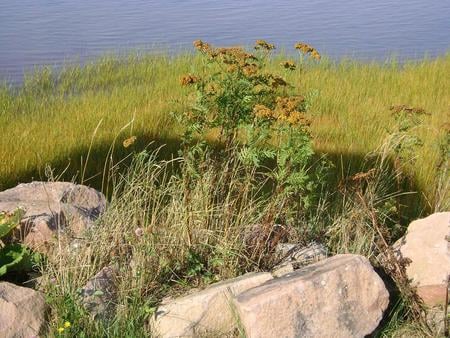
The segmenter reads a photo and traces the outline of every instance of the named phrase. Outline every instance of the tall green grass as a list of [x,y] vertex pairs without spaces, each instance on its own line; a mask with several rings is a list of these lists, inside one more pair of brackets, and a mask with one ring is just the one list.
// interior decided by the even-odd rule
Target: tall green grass
[[[109,57],[84,66],[69,66],[57,73],[47,68],[26,77],[23,86],[13,89],[6,86],[0,87],[0,123],[3,131],[0,135],[0,190],[12,186],[19,182],[46,177],[46,164],[56,169],[54,174],[65,173],[63,178],[69,179],[78,173],[77,180],[101,174],[110,145],[117,140],[114,156],[118,159],[127,155],[132,149],[141,148],[153,140],[155,145],[168,144],[167,152],[176,150],[180,128],[171,120],[170,113],[185,105],[189,93],[179,85],[179,77],[186,73],[195,73],[202,65],[201,59],[191,53],[174,57],[149,55],[140,57],[131,56],[125,59]],[[328,153],[343,172],[357,170],[362,157],[379,146],[394,127],[396,123],[388,107],[400,104],[423,108],[431,114],[417,131],[425,144],[417,150],[415,163],[409,170],[416,180],[417,188],[425,193],[431,205],[435,196],[438,183],[437,167],[441,159],[438,144],[448,133],[442,126],[450,122],[450,54],[438,58],[402,64],[392,61],[385,63],[364,63],[348,60],[337,63],[325,60],[315,64],[303,63],[295,72],[283,74],[301,93],[310,97],[315,147],[320,152]],[[131,135],[138,135],[138,143],[130,149],[124,149],[119,143]],[[277,55],[269,67],[283,72],[278,64],[282,57]],[[89,165],[83,170],[90,148]]]

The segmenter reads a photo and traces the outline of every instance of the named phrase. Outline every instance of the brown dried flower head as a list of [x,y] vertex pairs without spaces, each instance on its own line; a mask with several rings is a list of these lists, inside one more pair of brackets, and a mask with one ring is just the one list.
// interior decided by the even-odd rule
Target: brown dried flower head
[[258,66],[255,64],[246,64],[242,69],[244,74],[249,77],[257,74],[258,70]]
[[180,84],[183,86],[191,85],[197,83],[199,80],[199,78],[193,75],[189,74],[188,75],[182,76],[180,80]]
[[206,43],[201,40],[195,40],[193,43],[194,47],[198,50],[202,52],[207,52],[211,50],[211,46],[207,43]]
[[294,62],[290,60],[287,60],[280,63],[280,65],[286,69],[291,70],[295,70],[296,68],[296,66]]
[[257,40],[255,44],[254,49],[259,50],[257,49],[262,49],[268,51],[275,49],[275,47],[274,45],[269,43],[264,40]]
[[253,111],[256,117],[263,118],[269,118],[273,117],[273,112],[271,109],[264,105],[260,104],[256,104],[253,109]]
[[299,42],[294,47],[301,52],[306,55],[310,55],[313,58],[317,60],[321,60],[321,56],[319,52],[313,47],[305,43]]
[[287,86],[287,82],[281,77],[276,75],[271,75],[269,81],[269,85],[274,88],[277,88],[281,86]]
[[303,113],[299,111],[300,105],[304,102],[304,98],[301,96],[293,96],[289,97],[276,97],[276,107],[273,115],[278,121],[287,122],[293,125],[297,125],[300,124],[304,125],[309,126],[311,122],[307,119]]

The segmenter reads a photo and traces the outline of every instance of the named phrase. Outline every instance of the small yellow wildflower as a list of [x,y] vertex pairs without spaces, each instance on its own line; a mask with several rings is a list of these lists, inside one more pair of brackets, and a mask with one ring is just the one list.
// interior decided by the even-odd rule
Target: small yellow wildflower
[[59,327],[57,330],[59,334],[60,332],[60,334],[64,332],[65,329],[63,327]]
[[65,321],[67,322],[64,322],[64,328],[70,328],[71,327],[71,323],[69,321]]

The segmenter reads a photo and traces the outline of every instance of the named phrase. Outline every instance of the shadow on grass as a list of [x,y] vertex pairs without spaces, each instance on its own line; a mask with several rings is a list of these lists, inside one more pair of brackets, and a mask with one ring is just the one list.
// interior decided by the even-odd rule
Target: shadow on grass
[[[90,150],[87,146],[74,149],[70,154],[58,158],[47,164],[52,169],[53,177],[61,181],[72,181],[85,184],[103,192],[108,196],[111,189],[111,182],[107,183],[108,169],[111,163],[117,164],[118,172],[125,170],[131,162],[134,153],[146,150],[150,152],[159,149],[157,158],[168,160],[177,156],[182,142],[178,138],[158,137],[146,134],[136,134],[136,142],[126,149],[122,143],[124,138],[117,138],[111,157],[111,148],[114,141],[93,146]],[[320,162],[321,156],[325,155],[332,162],[333,166],[327,176],[326,189],[330,192],[336,192],[340,182],[357,173],[368,170],[376,165],[375,160],[367,161],[366,154],[358,153],[330,153],[322,154],[318,153],[315,162]],[[429,211],[415,181],[410,180],[399,188],[401,192],[417,192],[413,194],[402,195],[399,200],[402,207],[403,216],[401,220],[402,225],[407,225],[410,221],[418,218]],[[9,177],[3,177],[0,181],[0,191],[9,188],[13,187],[19,183],[24,183],[36,180],[46,181],[50,179],[46,174],[44,168],[37,168],[32,170],[19,172]],[[81,159],[85,159],[89,153],[89,158],[86,164],[82,164]],[[389,169],[393,172],[393,165],[391,164]]]

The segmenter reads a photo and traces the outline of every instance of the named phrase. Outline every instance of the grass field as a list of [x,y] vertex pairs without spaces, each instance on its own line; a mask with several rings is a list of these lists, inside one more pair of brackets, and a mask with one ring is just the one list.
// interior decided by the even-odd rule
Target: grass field
[[[174,57],[158,56],[130,57],[126,59],[106,58],[84,66],[67,67],[59,74],[46,69],[26,77],[23,86],[15,89],[0,86],[0,124],[3,128],[0,139],[0,190],[22,182],[46,177],[46,164],[52,167],[56,176],[63,172],[64,179],[71,179],[76,173],[78,182],[96,176],[90,183],[98,188],[107,152],[116,140],[114,156],[117,161],[131,151],[118,145],[130,135],[138,135],[138,141],[132,149],[142,148],[153,140],[155,145],[167,144],[166,153],[176,149],[180,128],[171,120],[170,113],[185,104],[190,92],[179,85],[179,77],[186,73],[195,73],[201,66],[201,59],[191,53]],[[410,62],[400,65],[394,61],[383,63],[361,63],[349,60],[336,63],[324,60],[315,64],[304,64],[292,73],[283,72],[276,57],[270,67],[280,72],[304,95],[310,95],[312,104],[310,111],[313,117],[312,128],[316,150],[328,154],[340,166],[339,171],[357,171],[362,157],[379,146],[396,124],[389,108],[392,104],[424,108],[430,114],[416,131],[424,143],[415,154],[416,160],[409,170],[415,177],[418,190],[423,191],[432,205],[437,184],[437,169],[440,159],[438,143],[447,135],[450,118],[450,77],[450,54],[435,59]]]
[[[265,222],[270,223],[279,216],[286,220],[287,242],[306,244],[313,240],[321,241],[332,253],[352,253],[364,255],[378,266],[393,242],[402,235],[410,219],[429,212],[449,208],[448,144],[450,116],[450,54],[436,59],[399,64],[394,61],[386,63],[361,63],[349,60],[336,63],[325,60],[315,63],[296,60],[300,67],[289,73],[278,66],[283,55],[271,59],[270,70],[281,74],[307,98],[312,122],[311,131],[317,153],[327,155],[335,165],[331,180],[335,183],[359,171],[368,154],[390,143],[405,145],[408,151],[396,154],[392,145],[374,161],[374,177],[347,190],[334,186],[323,192],[312,209],[288,217],[287,199],[280,201],[275,193],[265,194],[265,183],[260,172],[251,176],[238,161],[226,158],[219,162],[225,170],[218,170],[211,158],[204,162],[199,176],[177,172],[180,159],[165,162],[154,157],[170,158],[179,148],[183,127],[174,122],[171,112],[178,111],[192,103],[192,90],[180,86],[179,79],[184,74],[201,72],[203,60],[191,53],[174,57],[158,56],[130,57],[126,59],[106,58],[82,67],[68,67],[58,74],[45,69],[26,78],[22,88],[0,88],[0,123],[4,131],[0,135],[0,190],[33,179],[73,179],[104,190],[110,198],[109,208],[93,228],[84,235],[77,250],[60,249],[73,238],[63,232],[55,240],[59,244],[39,269],[41,276],[39,289],[45,292],[50,308],[49,337],[138,337],[147,335],[145,324],[165,295],[176,296],[193,287],[203,287],[213,282],[268,268],[271,257],[257,251],[246,238]],[[94,321],[80,304],[79,291],[89,278],[106,265],[119,268],[117,310],[112,321]],[[409,290],[395,272],[390,271],[399,291],[376,336],[385,337],[409,336],[423,329],[414,314],[415,308],[404,291]],[[391,106],[405,106],[407,110],[425,110],[421,123],[407,132],[421,140],[408,147],[396,121]],[[421,195],[411,195],[416,202],[408,206],[416,212],[402,219],[399,205],[389,204],[407,190],[417,190]],[[400,188],[392,169],[397,160],[412,179],[413,186]],[[112,176],[116,182],[104,185],[111,164],[120,162],[132,164],[118,176]],[[163,145],[155,157],[150,152],[128,157],[143,148],[157,148]],[[136,135],[138,140],[131,147],[123,147],[123,140]],[[389,238],[385,248],[379,246],[380,236]]]

